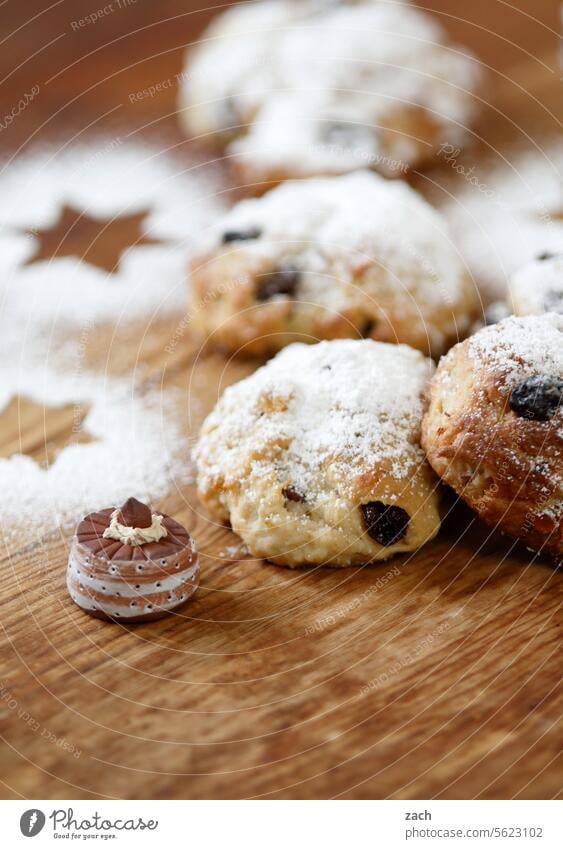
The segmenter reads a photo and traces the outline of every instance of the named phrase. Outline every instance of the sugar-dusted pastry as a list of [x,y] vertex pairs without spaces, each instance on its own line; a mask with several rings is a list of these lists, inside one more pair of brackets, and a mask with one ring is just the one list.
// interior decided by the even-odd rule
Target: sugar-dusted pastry
[[93,616],[125,623],[141,622],[161,618],[184,604],[196,590],[199,582],[199,563],[195,544],[186,529],[171,517],[160,513],[151,513],[150,507],[131,497],[119,508],[109,508],[89,514],[79,523],[72,541],[67,572],[67,585],[70,596],[77,605]]
[[563,551],[563,317],[550,313],[539,316],[511,317],[485,329],[455,347],[441,360],[431,384],[430,405],[423,424],[423,446],[432,467],[487,523],[521,540],[531,548],[561,556]]
[[271,354],[293,341],[313,342],[322,339],[370,337],[379,341],[405,343],[437,356],[465,335],[479,312],[478,293],[449,237],[447,224],[429,204],[402,181],[390,181],[367,171],[344,176],[285,183],[260,198],[241,201],[209,232],[191,262],[192,324],[201,336],[230,351],[256,355]]
[[437,482],[420,448],[420,427],[425,404],[425,390],[435,365],[419,352],[403,345],[390,345],[369,340],[342,340],[308,346],[294,343],[249,377],[228,388],[203,425],[196,451],[199,496],[215,520],[228,521],[252,554],[289,567],[311,564],[345,566],[386,559],[401,552],[411,552],[433,537],[439,530]]
[[544,252],[514,273],[509,282],[509,293],[512,306],[515,314],[519,315],[540,314],[546,312],[552,312],[563,314],[563,249],[561,253]]
[[449,39],[436,18],[399,0],[363,0],[337,3],[314,0],[263,0],[235,6],[216,17],[198,43],[188,49],[178,114],[187,134],[226,145],[226,155],[248,192],[258,193],[271,183],[291,178],[344,173],[366,167],[401,177],[408,168],[428,161],[444,140],[454,146],[464,143],[475,112],[481,75],[477,61]]

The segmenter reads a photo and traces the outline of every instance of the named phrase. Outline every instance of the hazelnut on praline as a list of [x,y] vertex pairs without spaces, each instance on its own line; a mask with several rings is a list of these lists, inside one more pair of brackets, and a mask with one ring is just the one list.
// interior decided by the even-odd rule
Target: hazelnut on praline
[[132,496],[119,509],[117,516],[118,522],[123,525],[139,528],[143,528],[150,527],[152,523],[152,514],[150,508]]

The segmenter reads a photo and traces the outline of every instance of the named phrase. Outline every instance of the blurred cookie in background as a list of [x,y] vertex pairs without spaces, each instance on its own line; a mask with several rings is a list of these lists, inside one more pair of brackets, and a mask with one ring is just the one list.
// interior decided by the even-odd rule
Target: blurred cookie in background
[[476,92],[482,77],[478,62],[468,52],[451,43],[436,18],[403,2],[318,3],[310,0],[267,0],[232,7],[215,18],[198,43],[188,49],[178,114],[186,133],[222,146],[238,180],[249,193],[261,193],[268,185],[292,178],[344,173],[368,167],[390,176],[403,176],[409,168],[429,161],[444,138],[454,145],[465,143],[476,109]]
[[294,341],[314,342],[323,339],[368,337],[380,341],[406,344],[437,357],[466,335],[482,310],[476,289],[449,237],[448,227],[441,215],[402,181],[390,181],[367,170],[344,176],[288,182],[273,189],[260,198],[242,200],[211,229],[191,259],[192,325],[201,337],[228,351],[265,357]]

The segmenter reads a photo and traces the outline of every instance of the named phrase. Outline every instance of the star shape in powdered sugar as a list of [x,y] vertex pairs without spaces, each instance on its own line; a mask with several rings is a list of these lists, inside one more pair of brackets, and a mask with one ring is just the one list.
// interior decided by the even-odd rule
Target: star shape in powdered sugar
[[61,209],[58,220],[52,226],[41,229],[28,229],[23,232],[36,238],[36,251],[24,264],[29,265],[54,258],[71,256],[111,273],[118,270],[121,255],[129,247],[142,245],[161,244],[160,240],[152,238],[144,234],[142,223],[148,213],[146,209],[135,213],[107,218],[96,218],[65,204]]
[[0,451],[0,458],[8,458],[16,454],[23,454],[30,457],[40,465],[46,468],[50,466],[61,451],[69,445],[87,443],[96,439],[81,427],[90,409],[82,403],[73,403],[57,406],[39,403],[23,396],[15,395],[0,412],[0,431],[3,435]]

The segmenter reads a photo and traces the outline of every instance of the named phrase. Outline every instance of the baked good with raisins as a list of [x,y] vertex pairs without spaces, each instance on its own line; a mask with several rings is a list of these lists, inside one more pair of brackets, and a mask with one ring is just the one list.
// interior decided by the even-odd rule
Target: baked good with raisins
[[532,549],[551,553],[558,557],[563,553],[563,317],[550,313],[539,316],[511,317],[480,331],[474,336],[453,348],[440,362],[430,387],[430,405],[423,422],[422,443],[432,467],[487,523],[521,540]]
[[366,167],[400,178],[409,168],[429,161],[444,140],[455,147],[463,144],[477,109],[476,91],[481,84],[481,71],[476,59],[450,40],[436,18],[399,0],[325,3],[314,0],[267,0],[234,6],[215,18],[198,43],[189,47],[181,87],[179,118],[188,135],[222,145],[239,181],[248,193],[259,193],[271,184],[293,178],[346,173]]
[[437,357],[467,333],[480,311],[477,291],[450,239],[446,221],[408,185],[364,171],[344,176],[287,182],[260,198],[241,201],[208,233],[191,260],[192,305],[190,321],[200,336],[227,350],[252,355],[270,355],[292,341],[313,342],[324,339],[369,337],[379,341],[404,343]]
[[425,458],[420,445],[420,430],[428,382],[435,368],[433,362],[408,346],[379,343],[371,340],[341,340],[310,345],[290,345],[251,376],[228,388],[204,423],[195,452],[198,468],[198,492],[201,500],[215,520],[229,522],[253,555],[292,567],[311,564],[345,566],[386,559],[398,553],[414,551],[439,532],[438,483]]

